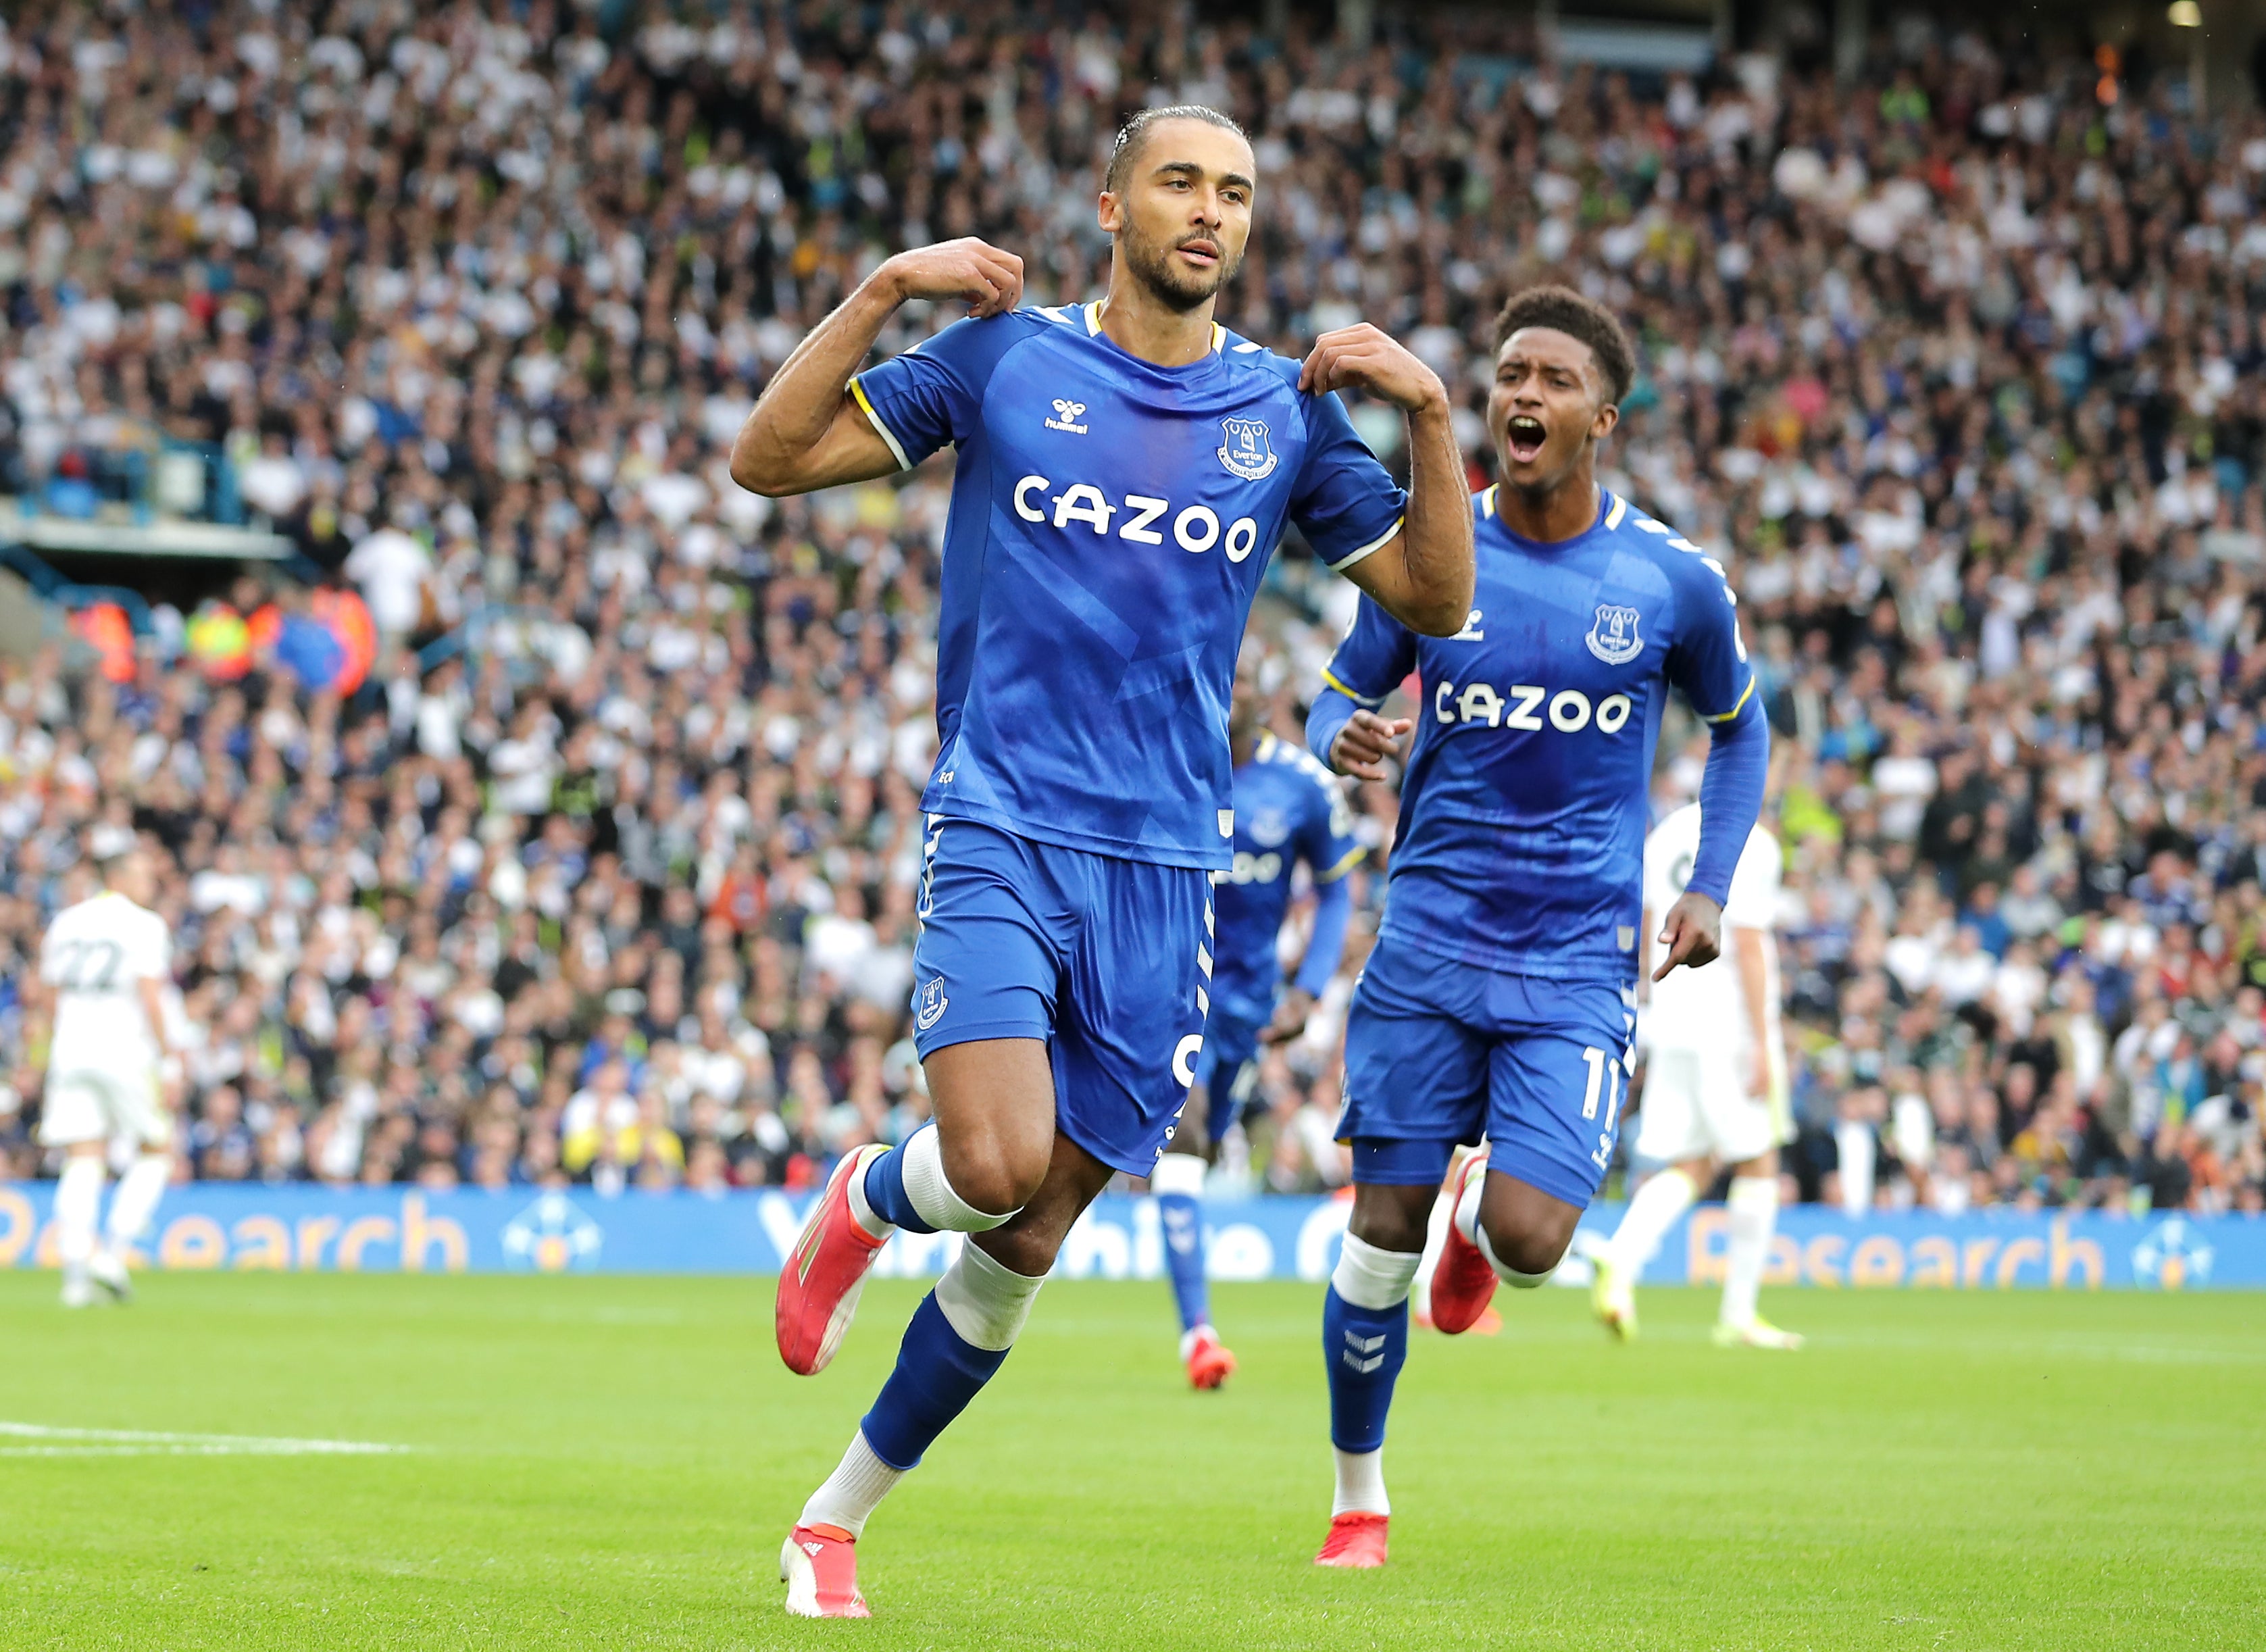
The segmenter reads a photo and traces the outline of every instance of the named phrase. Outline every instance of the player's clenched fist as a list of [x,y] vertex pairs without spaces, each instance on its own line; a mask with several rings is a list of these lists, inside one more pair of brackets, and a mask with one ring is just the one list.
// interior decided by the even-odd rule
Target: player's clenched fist
[[971,318],[983,318],[1011,311],[1018,305],[1023,289],[1023,260],[972,237],[906,251],[886,260],[874,274],[896,304],[913,299],[960,299],[969,304]]
[[1356,710],[1332,741],[1329,755],[1332,766],[1342,773],[1371,781],[1384,781],[1388,778],[1383,767],[1383,759],[1398,752],[1400,739],[1413,726],[1408,719],[1388,719],[1367,710]]
[[1446,406],[1446,391],[1437,375],[1406,348],[1372,325],[1363,323],[1321,333],[1302,367],[1299,390],[1318,395],[1349,387],[1360,389],[1412,413]]

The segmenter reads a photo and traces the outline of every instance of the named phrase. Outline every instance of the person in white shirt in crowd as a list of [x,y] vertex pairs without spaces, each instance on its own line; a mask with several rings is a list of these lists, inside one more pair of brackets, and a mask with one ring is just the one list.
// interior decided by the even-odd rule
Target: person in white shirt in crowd
[[[1638,973],[1651,992],[1644,1025],[1648,1053],[1634,1152],[1638,1162],[1664,1165],[1638,1188],[1610,1242],[1596,1255],[1592,1302],[1602,1324],[1624,1341],[1637,1334],[1634,1285],[1667,1232],[1709,1187],[1721,1163],[1731,1165],[1726,1279],[1714,1338],[1719,1345],[1792,1351],[1803,1339],[1761,1319],[1756,1303],[1780,1202],[1778,1148],[1790,1138],[1775,925],[1781,876],[1780,849],[1775,837],[1758,822],[1742,852],[1722,911],[1724,943],[1716,961],[1650,982],[1648,964]],[[1644,852],[1645,936],[1649,936],[1683,893],[1700,846],[1700,809],[1695,801],[1669,814],[1648,837]]]

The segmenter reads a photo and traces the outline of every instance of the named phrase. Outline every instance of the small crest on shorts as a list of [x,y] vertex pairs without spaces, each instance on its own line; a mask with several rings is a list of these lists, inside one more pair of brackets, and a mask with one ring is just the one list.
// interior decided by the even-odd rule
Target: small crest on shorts
[[1223,420],[1224,442],[1216,454],[1226,471],[1247,480],[1260,480],[1270,474],[1278,464],[1278,456],[1271,448],[1268,425],[1261,420],[1233,417]]
[[945,981],[939,976],[923,984],[918,997],[916,1017],[917,1030],[926,1031],[936,1024],[948,1007],[949,1001],[944,991]]
[[1592,654],[1611,665],[1622,665],[1636,658],[1645,646],[1638,630],[1640,616],[1636,609],[1629,606],[1601,604],[1597,608],[1593,624],[1584,640]]

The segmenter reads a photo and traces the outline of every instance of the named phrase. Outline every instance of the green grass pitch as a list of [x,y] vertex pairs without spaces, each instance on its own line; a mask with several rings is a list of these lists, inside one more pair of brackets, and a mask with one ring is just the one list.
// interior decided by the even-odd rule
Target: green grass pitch
[[1316,1288],[1224,1286],[1217,1315],[1245,1365],[1224,1393],[1188,1393],[1176,1364],[1162,1285],[1056,1283],[1001,1376],[877,1516],[862,1546],[871,1624],[799,1624],[783,1617],[774,1556],[805,1494],[830,1466],[886,1369],[919,1287],[877,1282],[836,1367],[813,1381],[788,1377],[771,1349],[769,1282],[628,1278],[176,1276],[149,1278],[132,1309],[64,1315],[49,1275],[0,1274],[0,1421],[18,1425],[347,1439],[413,1447],[386,1456],[70,1455],[55,1436],[0,1435],[0,1648],[2234,1648],[2266,1642],[2266,1301],[2257,1297],[1773,1292],[1765,1307],[1814,1339],[1801,1356],[1718,1352],[1705,1341],[1713,1293],[1648,1291],[1641,1342],[1609,1346],[1572,1290],[1508,1300],[1499,1338],[1415,1336],[1387,1451],[1396,1511],[1390,1568],[1347,1575],[1311,1568],[1329,1497]]

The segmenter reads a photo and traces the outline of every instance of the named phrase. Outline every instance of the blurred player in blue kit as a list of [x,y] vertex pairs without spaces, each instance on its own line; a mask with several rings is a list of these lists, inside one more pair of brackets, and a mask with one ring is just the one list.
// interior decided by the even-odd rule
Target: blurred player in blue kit
[[[1351,910],[1351,890],[1344,879],[1363,855],[1340,781],[1311,754],[1263,729],[1265,699],[1257,680],[1256,654],[1246,648],[1235,680],[1229,728],[1233,771],[1235,841],[1231,868],[1213,875],[1215,924],[1209,1014],[1195,1086],[1151,1178],[1181,1328],[1181,1356],[1194,1388],[1220,1387],[1237,1363],[1211,1327],[1199,1201],[1207,1167],[1254,1091],[1261,1047],[1297,1039],[1337,968]],[[1285,986],[1277,950],[1301,863],[1308,871],[1316,899],[1302,963]]]
[[[895,1370],[780,1551],[788,1611],[805,1616],[867,1616],[856,1581],[855,1544],[874,1507],[1000,1367],[1071,1225],[1115,1173],[1151,1173],[1195,1079],[1207,1007],[1211,874],[1231,870],[1235,841],[1227,713],[1238,650],[1255,591],[1286,523],[1411,632],[1452,632],[1471,603],[1473,529],[1446,393],[1436,373],[1370,325],[1326,333],[1302,364],[1235,337],[1212,319],[1217,295],[1244,253],[1258,187],[1252,146],[1224,115],[1184,106],[1144,111],[1118,135],[1097,211],[1115,245],[1107,295],[1089,304],[1020,310],[1020,261],[973,239],[903,252],[886,261],[781,364],[734,445],[734,478],[774,495],[881,477],[953,445],[958,462],[941,556],[937,757],[929,784],[913,1012],[934,1119],[896,1148],[861,1147],[839,1164],[787,1258],[775,1309],[781,1357],[798,1373],[821,1370],[841,1342],[874,1255],[896,1228],[970,1236],[905,1332]],[[1354,386],[1407,414],[1411,480],[1405,494],[1357,436],[1334,391]],[[968,301],[971,316],[880,367],[860,370],[890,315],[910,299]]]
[[1382,925],[1349,1013],[1341,1138],[1351,1143],[1355,1207],[1324,1308],[1337,1491],[1319,1564],[1361,1568],[1385,1563],[1389,1505],[1380,1464],[1385,1418],[1406,1349],[1409,1294],[1436,1195],[1458,1144],[1487,1143],[1458,1166],[1446,1244],[1430,1289],[1433,1323],[1453,1334],[1479,1319],[1498,1283],[1539,1286],[1556,1268],[1613,1154],[1632,1052],[1649,781],[1660,717],[1672,685],[1712,727],[1697,852],[1684,892],[1664,913],[1660,975],[1715,957],[1721,908],[1763,798],[1769,740],[1721,567],[1698,546],[1596,483],[1596,449],[1612,434],[1634,372],[1629,343],[1610,312],[1568,289],[1539,288],[1512,297],[1498,319],[1495,376],[1486,416],[1502,479],[1473,498],[1477,573],[1472,611],[1452,636],[1421,635],[1364,599],[1308,719],[1309,745],[1341,772],[1377,779],[1412,724],[1378,714],[1385,697],[1414,669],[1422,684]]

